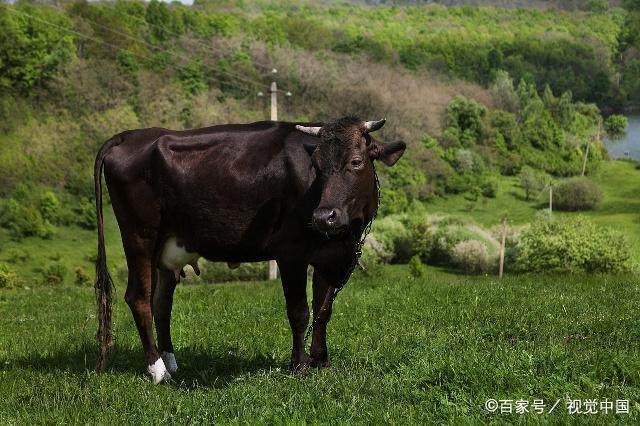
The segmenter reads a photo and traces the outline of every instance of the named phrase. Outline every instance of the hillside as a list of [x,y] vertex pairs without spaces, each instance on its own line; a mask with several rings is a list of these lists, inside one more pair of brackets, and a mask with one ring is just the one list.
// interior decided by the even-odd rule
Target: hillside
[[[238,6],[220,2],[199,2],[193,7],[153,2],[122,1],[43,5],[20,3],[0,6],[0,186],[0,259],[12,263],[48,240],[52,248],[25,261],[27,277],[42,275],[43,263],[64,263],[69,276],[77,265],[87,272],[92,258],[72,259],[73,247],[90,240],[95,224],[92,176],[93,157],[104,140],[125,129],[155,126],[182,129],[222,123],[259,121],[267,117],[266,91],[272,77],[289,96],[280,97],[281,120],[323,120],[354,113],[368,119],[388,117],[382,138],[407,140],[409,152],[394,168],[379,167],[383,200],[380,215],[400,214],[417,202],[428,210],[458,210],[473,200],[501,209],[511,203],[501,195],[505,185],[513,186],[520,171],[532,169],[559,179],[580,174],[588,146],[587,174],[595,174],[607,155],[596,134],[603,117],[595,102],[614,104],[631,100],[632,92],[625,92],[612,76],[617,70],[621,34],[635,14],[619,8],[600,12],[563,12],[552,10],[426,6],[396,7],[314,6],[308,3],[264,4],[247,2]],[[513,203],[516,212],[530,210],[517,203]],[[633,33],[623,33],[633,48]]]

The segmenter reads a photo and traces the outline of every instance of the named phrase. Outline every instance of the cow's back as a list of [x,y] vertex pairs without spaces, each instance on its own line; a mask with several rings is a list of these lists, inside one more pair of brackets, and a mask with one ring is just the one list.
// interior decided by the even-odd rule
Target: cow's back
[[157,128],[132,131],[117,135],[123,140],[110,152],[105,164],[105,172],[111,189],[124,194],[127,203],[141,210],[145,214],[139,219],[155,224],[163,234],[174,235],[186,244],[188,249],[217,260],[248,260],[247,256],[258,259],[265,255],[274,234],[288,220],[286,216],[296,207],[296,188],[308,186],[306,181],[300,184],[300,177],[291,176],[291,155],[295,162],[305,161],[310,164],[302,147],[291,140],[293,125],[286,123],[261,122],[247,125],[228,125],[188,131],[173,131]]

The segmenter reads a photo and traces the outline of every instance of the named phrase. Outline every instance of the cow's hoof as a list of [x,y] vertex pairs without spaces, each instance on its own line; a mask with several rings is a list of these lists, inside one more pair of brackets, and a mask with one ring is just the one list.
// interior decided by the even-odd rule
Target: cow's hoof
[[305,354],[301,359],[297,360],[292,360],[290,367],[293,373],[303,375],[307,373],[312,364],[312,360],[309,356]]
[[331,366],[331,364],[329,360],[328,359],[320,360],[313,358],[312,359],[311,365],[316,368],[330,368]]
[[177,373],[178,367],[176,359],[174,353],[166,352],[162,352],[161,357],[164,362],[166,368],[168,372],[172,375]]
[[162,358],[161,357],[153,364],[148,366],[148,372],[151,376],[154,384],[157,384],[171,380],[171,375],[168,371]]

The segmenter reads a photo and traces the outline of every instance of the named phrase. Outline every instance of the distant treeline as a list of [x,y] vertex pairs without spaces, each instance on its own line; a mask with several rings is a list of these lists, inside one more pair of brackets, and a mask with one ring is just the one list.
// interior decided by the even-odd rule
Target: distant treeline
[[[89,206],[92,195],[92,161],[101,143],[124,129],[155,126],[182,129],[222,123],[256,121],[268,117],[265,97],[258,97],[272,77],[294,96],[280,99],[280,118],[291,120],[323,120],[350,113],[371,119],[385,116],[390,120],[382,135],[385,139],[401,138],[409,143],[409,154],[395,168],[380,168],[386,214],[404,210],[410,203],[461,192],[473,199],[496,196],[496,174],[516,175],[529,168],[559,176],[580,174],[586,147],[590,146],[587,173],[606,155],[594,136],[602,116],[592,101],[605,105],[624,105],[640,97],[640,59],[636,59],[635,15],[620,9],[607,13],[493,9],[466,7],[320,7],[298,4],[235,7],[221,2],[199,3],[197,7],[153,2],[130,1],[65,3],[59,6],[21,2],[0,8],[0,197],[11,200],[3,209],[6,223],[15,223],[14,217],[34,217],[28,232],[46,230],[47,213],[39,207],[52,189],[65,204],[70,196]],[[28,201],[22,193],[43,194]]]

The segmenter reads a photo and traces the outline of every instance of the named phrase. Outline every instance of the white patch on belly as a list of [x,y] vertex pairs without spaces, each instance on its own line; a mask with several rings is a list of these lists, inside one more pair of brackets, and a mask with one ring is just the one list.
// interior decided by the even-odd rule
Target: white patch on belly
[[183,267],[189,264],[195,263],[200,256],[196,253],[189,252],[183,247],[178,245],[176,237],[169,237],[164,245],[161,257],[161,264],[167,269],[171,271],[177,272],[181,271]]

